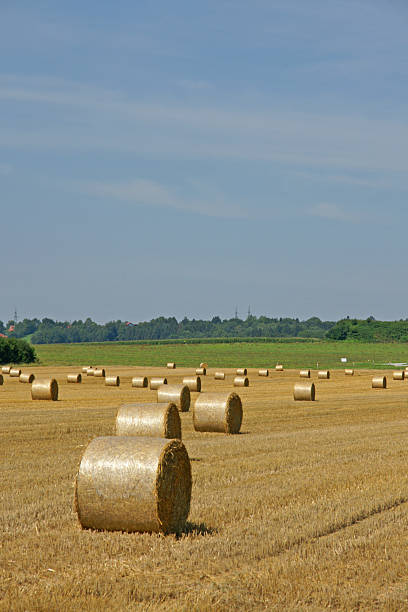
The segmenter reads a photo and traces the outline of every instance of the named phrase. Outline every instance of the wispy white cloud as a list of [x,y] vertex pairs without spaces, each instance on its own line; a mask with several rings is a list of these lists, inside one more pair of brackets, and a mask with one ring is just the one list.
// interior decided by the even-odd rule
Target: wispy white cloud
[[326,219],[338,221],[353,222],[357,222],[359,218],[357,214],[351,213],[345,210],[336,204],[330,203],[320,203],[306,210],[307,214],[314,216],[320,217]]

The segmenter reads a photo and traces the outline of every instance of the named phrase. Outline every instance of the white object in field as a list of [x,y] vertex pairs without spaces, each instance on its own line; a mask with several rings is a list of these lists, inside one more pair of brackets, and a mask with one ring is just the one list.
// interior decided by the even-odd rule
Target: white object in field
[[347,358],[346,357],[342,357],[341,360],[342,363],[347,363]]

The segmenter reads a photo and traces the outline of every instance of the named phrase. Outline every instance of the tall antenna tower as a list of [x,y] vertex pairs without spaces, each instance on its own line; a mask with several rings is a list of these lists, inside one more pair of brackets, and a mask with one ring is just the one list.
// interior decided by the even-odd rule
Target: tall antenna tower
[[17,324],[18,320],[17,310],[15,306],[14,311],[14,324]]
[[238,317],[238,308],[236,305],[235,310],[235,319],[239,318]]
[[247,318],[250,318],[251,316],[250,306],[249,304],[248,309]]

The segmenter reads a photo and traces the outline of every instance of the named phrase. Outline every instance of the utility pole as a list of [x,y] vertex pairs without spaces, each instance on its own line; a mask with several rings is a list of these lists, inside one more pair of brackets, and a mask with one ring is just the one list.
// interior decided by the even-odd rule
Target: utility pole
[[239,318],[238,317],[238,308],[236,305],[235,310],[235,319]]
[[248,309],[247,318],[249,319],[251,316],[250,306],[249,304]]

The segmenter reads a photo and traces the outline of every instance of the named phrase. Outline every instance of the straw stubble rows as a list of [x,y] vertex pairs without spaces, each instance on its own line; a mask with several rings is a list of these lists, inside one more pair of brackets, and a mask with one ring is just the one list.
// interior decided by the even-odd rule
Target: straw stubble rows
[[[316,402],[294,402],[292,393],[299,371],[270,372],[269,378],[259,378],[256,370],[249,370],[250,386],[239,390],[245,413],[240,435],[198,433],[193,430],[191,413],[180,413],[185,444],[191,459],[193,482],[191,509],[186,531],[179,539],[174,536],[96,532],[80,529],[72,507],[74,478],[83,452],[93,437],[114,434],[116,410],[121,403],[156,401],[157,392],[130,386],[134,375],[166,375],[172,385],[195,370],[189,369],[108,368],[111,374],[120,375],[121,387],[105,387],[101,379],[86,376],[80,385],[69,385],[65,378],[72,368],[32,368],[37,377],[53,376],[59,381],[59,402],[30,401],[30,388],[7,376],[0,390],[0,406],[2,478],[0,482],[3,519],[0,563],[1,609],[131,610],[140,609],[292,609],[406,609],[408,553],[406,538],[408,523],[408,486],[406,441],[408,432],[408,382],[388,380],[388,389],[371,389],[372,372],[355,372],[354,377],[346,377],[343,371],[331,371],[331,380],[318,380],[316,371],[310,377],[316,384]],[[204,391],[231,390],[235,371],[226,370],[226,381],[215,381],[211,369],[202,380]],[[199,396],[192,391],[192,403]]]

